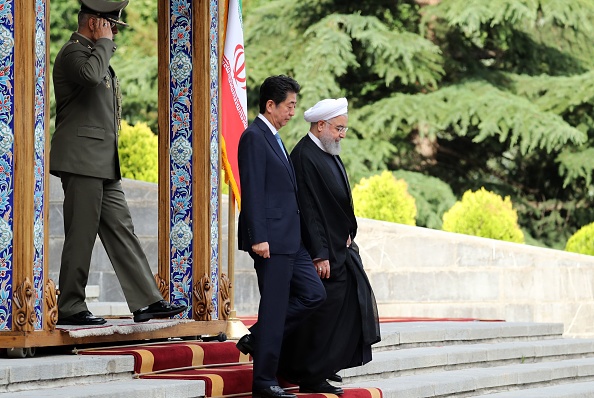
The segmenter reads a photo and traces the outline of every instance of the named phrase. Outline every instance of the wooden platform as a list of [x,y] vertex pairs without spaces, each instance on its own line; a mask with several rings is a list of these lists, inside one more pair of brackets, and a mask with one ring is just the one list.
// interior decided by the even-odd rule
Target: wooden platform
[[79,338],[73,338],[70,334],[68,330],[57,329],[53,331],[17,332],[0,332],[0,348],[21,348],[62,346],[71,345],[86,345],[102,343],[107,343],[172,338],[178,338],[217,335],[225,331],[228,322],[224,320],[216,320],[214,321],[195,321],[173,325],[160,329],[147,332],[136,332],[125,334],[116,333],[107,335],[95,336],[90,336]]

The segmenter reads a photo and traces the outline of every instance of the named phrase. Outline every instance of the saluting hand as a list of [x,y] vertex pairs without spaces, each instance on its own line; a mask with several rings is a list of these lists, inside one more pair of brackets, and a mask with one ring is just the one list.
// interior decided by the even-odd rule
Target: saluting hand
[[96,18],[93,31],[93,38],[95,41],[101,38],[106,38],[112,40],[114,35],[113,30],[110,21],[103,18]]

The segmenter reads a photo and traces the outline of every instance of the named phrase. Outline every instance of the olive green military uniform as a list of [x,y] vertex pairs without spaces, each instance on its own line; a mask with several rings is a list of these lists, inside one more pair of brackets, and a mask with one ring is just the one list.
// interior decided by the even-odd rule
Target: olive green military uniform
[[116,49],[115,42],[103,37],[94,43],[83,35],[75,32],[57,55],[53,72],[53,77],[57,108],[56,129],[52,139],[50,155],[50,172],[61,178],[65,196],[63,208],[65,237],[59,280],[60,297],[58,302],[60,317],[66,317],[87,310],[84,290],[87,283],[92,251],[97,234],[101,239],[119,280],[131,312],[137,310],[162,299],[154,280],[146,257],[137,238],[122,188],[117,146],[119,122],[121,111],[118,79],[109,62]]

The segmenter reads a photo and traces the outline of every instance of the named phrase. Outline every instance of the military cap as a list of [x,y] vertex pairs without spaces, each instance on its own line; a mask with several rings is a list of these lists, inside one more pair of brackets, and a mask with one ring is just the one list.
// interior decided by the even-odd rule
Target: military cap
[[81,12],[97,16],[119,25],[124,26],[130,26],[120,20],[122,10],[129,4],[129,0],[119,1],[97,0],[81,0]]

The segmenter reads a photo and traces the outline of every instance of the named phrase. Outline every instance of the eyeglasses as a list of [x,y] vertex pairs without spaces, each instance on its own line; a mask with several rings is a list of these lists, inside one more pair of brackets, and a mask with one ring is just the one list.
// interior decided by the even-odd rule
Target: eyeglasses
[[339,134],[340,133],[346,133],[349,129],[350,128],[340,125],[342,126],[337,126],[331,123],[327,120],[324,120],[324,122],[336,128]]

